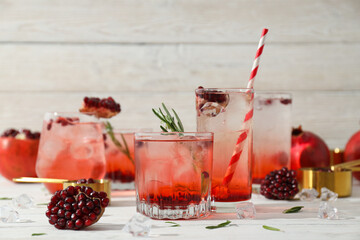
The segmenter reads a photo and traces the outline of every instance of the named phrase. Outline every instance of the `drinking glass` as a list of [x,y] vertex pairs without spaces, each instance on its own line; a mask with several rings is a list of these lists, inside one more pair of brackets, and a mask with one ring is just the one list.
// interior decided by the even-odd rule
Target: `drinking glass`
[[197,127],[198,132],[214,132],[214,150],[212,188],[211,193],[214,201],[213,206],[213,210],[218,211],[220,207],[224,209],[228,208],[233,209],[236,202],[243,201],[250,199],[252,190],[251,176],[252,138],[252,122],[251,113],[253,105],[253,89],[230,89],[208,88],[200,88],[195,91],[196,95]]
[[105,178],[111,180],[113,190],[129,190],[135,188],[134,184],[135,174],[134,151],[134,133],[138,130],[130,129],[113,129],[114,136],[113,134],[114,140],[111,135],[107,133],[105,136],[105,147],[106,167],[106,171]]
[[253,150],[254,155],[252,171],[253,183],[260,184],[267,174],[274,170],[278,170],[284,167],[290,168],[291,132],[291,113],[292,99],[291,94],[285,93],[256,93],[254,100],[254,113]]
[[135,177],[136,199],[137,211],[145,215],[155,219],[186,219],[204,217],[210,214],[211,203],[210,192],[212,168],[213,133],[165,133],[135,133],[135,158],[136,172]]
[[[105,159],[103,135],[103,129],[102,124],[93,117],[79,113],[46,113],[44,119],[42,131],[40,139],[38,157],[37,156],[36,171],[38,177],[49,178],[56,178],[74,180],[85,178],[90,178],[99,179],[104,177],[105,173]],[[62,184],[47,183],[45,185],[50,192],[62,189]]]

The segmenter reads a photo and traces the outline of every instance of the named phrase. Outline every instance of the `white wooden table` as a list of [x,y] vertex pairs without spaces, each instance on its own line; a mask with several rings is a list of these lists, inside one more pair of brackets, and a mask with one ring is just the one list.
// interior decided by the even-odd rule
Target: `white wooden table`
[[[343,218],[339,220],[329,220],[319,219],[317,215],[319,200],[313,202],[281,201],[268,200],[254,193],[252,200],[256,207],[257,213],[256,218],[252,220],[238,220],[235,214],[214,214],[206,219],[185,221],[176,221],[181,227],[172,227],[164,221],[152,220],[152,225],[150,236],[144,239],[247,239],[287,239],[315,239],[319,240],[324,239],[360,239],[360,182],[355,181],[353,187],[353,193],[351,197],[338,199],[335,204]],[[46,205],[37,205],[32,209],[18,209],[22,223],[0,223],[0,239],[129,239],[136,238],[131,235],[122,231],[125,224],[135,213],[135,203],[134,190],[125,192],[116,192],[112,194],[112,205],[108,207],[100,220],[94,225],[80,231],[64,230],[58,230],[48,223],[45,213]],[[15,184],[0,177],[0,197],[15,197],[23,193],[31,195],[37,204],[48,202],[50,196],[41,184]],[[302,212],[294,214],[283,214],[281,210],[298,205],[306,206]],[[209,230],[204,227],[217,224],[230,219],[231,225],[224,228]],[[270,231],[262,228],[263,224],[281,229],[281,232]],[[0,205],[12,204],[10,200],[0,200]],[[46,233],[46,235],[31,237],[32,233]]]

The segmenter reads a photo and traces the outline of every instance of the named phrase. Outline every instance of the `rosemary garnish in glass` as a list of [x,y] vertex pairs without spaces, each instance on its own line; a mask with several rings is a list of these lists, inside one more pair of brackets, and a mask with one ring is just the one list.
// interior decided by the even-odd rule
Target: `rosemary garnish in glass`
[[127,156],[130,161],[134,164],[134,161],[132,157],[126,141],[125,138],[121,132],[120,135],[122,139],[123,144],[120,143],[115,136],[112,125],[111,126],[110,122],[106,121],[105,123],[105,127],[106,131],[115,145],[117,146],[119,150]]
[[[175,116],[173,117],[170,112],[167,108],[163,102],[162,104],[163,110],[160,108],[157,110],[153,108],[152,110],[155,115],[161,120],[163,125],[160,125],[161,130],[165,132],[184,132],[184,128],[182,123],[178,115],[175,111],[174,109],[171,109]],[[176,118],[177,123],[175,122],[175,118]]]

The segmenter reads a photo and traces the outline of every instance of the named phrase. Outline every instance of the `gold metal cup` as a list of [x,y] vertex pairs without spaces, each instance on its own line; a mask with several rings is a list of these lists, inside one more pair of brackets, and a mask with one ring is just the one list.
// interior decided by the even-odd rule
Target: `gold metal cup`
[[333,171],[329,168],[301,168],[299,172],[299,178],[300,188],[305,188],[309,189],[314,188],[320,193],[323,186],[334,192],[338,194],[339,197],[347,197],[351,195],[352,191],[352,171],[349,169],[342,169],[338,171]]
[[94,183],[77,183],[77,181],[76,180],[72,181],[64,179],[41,178],[26,177],[22,177],[20,178],[14,178],[13,180],[14,182],[31,183],[62,183],[63,185],[63,189],[67,188],[69,186],[85,186],[90,187],[95,191],[102,191],[107,193],[107,196],[111,203],[111,183],[110,181],[106,179],[94,180]]
[[69,181],[63,182],[63,189],[67,188],[69,186],[85,186],[90,187],[95,191],[99,192],[102,191],[107,193],[107,196],[111,202],[111,183],[109,180],[105,179],[101,179],[99,180],[94,180],[95,183],[77,183],[77,181]]

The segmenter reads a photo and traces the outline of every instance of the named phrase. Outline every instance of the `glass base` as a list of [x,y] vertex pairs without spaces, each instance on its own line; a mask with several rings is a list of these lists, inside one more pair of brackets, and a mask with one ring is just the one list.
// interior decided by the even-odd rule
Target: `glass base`
[[160,209],[157,204],[148,204],[144,202],[137,202],[137,212],[138,212],[147,216],[154,219],[169,219],[173,220],[178,219],[193,219],[207,217],[210,213],[210,201],[202,201],[197,205],[191,204],[186,207],[188,208],[179,207],[175,207],[175,209],[171,208],[167,209]]
[[120,190],[133,190],[135,189],[135,185],[134,182],[125,182],[115,181],[111,181],[111,188],[113,191]]
[[236,213],[236,206],[238,203],[242,203],[245,201],[241,201],[237,202],[213,202],[211,205],[211,212],[218,213]]

